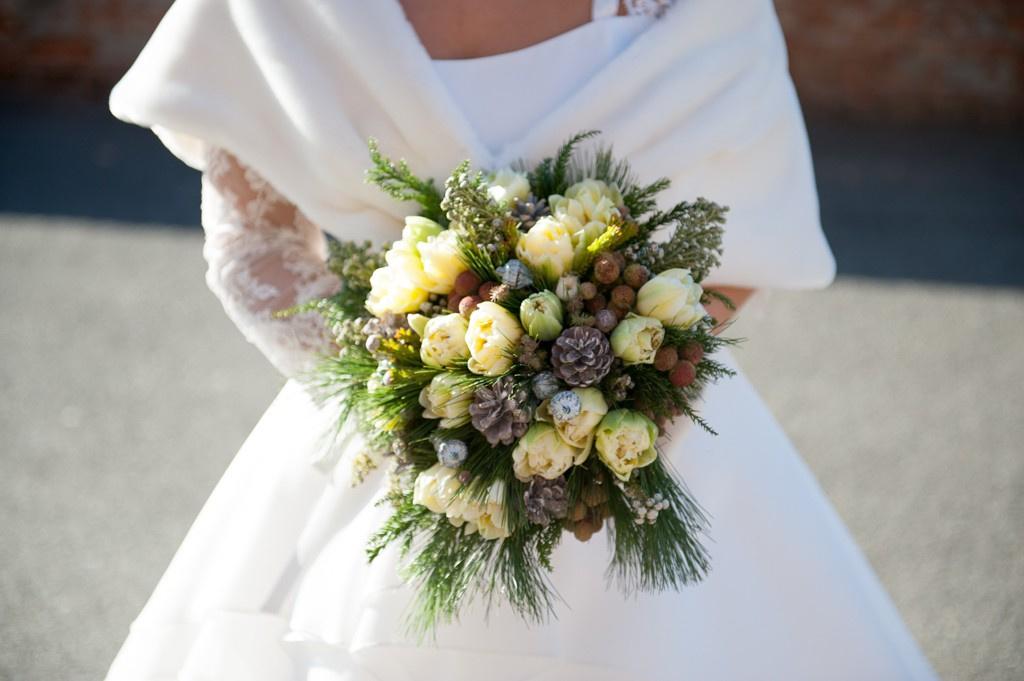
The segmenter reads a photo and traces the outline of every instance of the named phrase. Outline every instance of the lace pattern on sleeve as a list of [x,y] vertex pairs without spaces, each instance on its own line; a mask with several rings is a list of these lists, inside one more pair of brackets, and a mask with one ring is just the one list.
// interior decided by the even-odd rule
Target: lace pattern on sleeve
[[672,4],[674,0],[621,0],[624,6],[627,14],[632,16],[639,15],[660,17]]
[[326,243],[321,231],[264,179],[225,151],[214,149],[208,152],[207,167],[202,179],[202,222],[206,237],[203,254],[208,264],[206,279],[209,287],[221,301],[228,315],[248,339],[286,376],[293,376],[312,366],[319,354],[331,350],[331,340],[318,314],[308,313],[281,319],[273,317],[275,312],[317,297],[327,296],[337,291],[340,281],[326,267]]

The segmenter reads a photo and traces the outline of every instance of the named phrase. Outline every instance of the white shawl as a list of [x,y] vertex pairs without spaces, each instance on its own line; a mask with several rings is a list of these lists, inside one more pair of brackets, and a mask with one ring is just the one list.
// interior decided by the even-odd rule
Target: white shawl
[[367,137],[377,137],[385,154],[407,159],[415,171],[442,180],[457,162],[470,157],[478,167],[497,168],[519,159],[534,161],[550,153],[570,134],[585,129],[600,129],[619,155],[628,156],[643,180],[666,176],[674,181],[664,203],[704,196],[730,207],[723,266],[711,276],[714,283],[764,287],[818,287],[832,280],[835,265],[820,228],[812,168],[802,118],[787,69],[785,45],[769,0],[681,0],[645,33],[582,86],[567,91],[565,100],[524,138],[492,154],[481,142],[439,79],[432,62],[396,0],[177,0],[130,71],[111,93],[111,109],[118,118],[152,128],[176,155],[201,170],[204,144],[227,149],[260,173],[326,231],[340,238],[394,239],[406,209],[364,182]]

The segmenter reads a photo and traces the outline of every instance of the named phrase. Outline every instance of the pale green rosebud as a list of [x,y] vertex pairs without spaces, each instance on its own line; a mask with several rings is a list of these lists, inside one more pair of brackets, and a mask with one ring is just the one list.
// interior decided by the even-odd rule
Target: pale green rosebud
[[703,292],[702,287],[694,281],[688,269],[676,268],[659,273],[640,288],[637,295],[636,308],[640,314],[656,318],[668,325],[686,329],[704,317],[706,313],[700,302]]
[[596,388],[575,388],[571,390],[579,398],[580,404],[579,413],[570,419],[560,420],[550,418],[550,406],[548,401],[543,402],[538,412],[538,419],[545,421],[550,421],[564,442],[581,450],[581,454],[576,460],[577,465],[589,455],[592,447],[595,431],[602,419],[608,412],[608,405],[601,391]]
[[469,422],[469,408],[473,398],[473,391],[461,377],[451,372],[443,372],[434,376],[430,383],[424,387],[419,396],[419,404],[424,407],[423,416],[429,419],[440,419],[440,428],[454,428]]
[[615,356],[623,360],[625,365],[644,364],[650,364],[654,362],[654,358],[664,339],[665,333],[662,323],[656,318],[640,316],[631,313],[617,325],[610,336],[610,340]]
[[563,313],[561,301],[552,291],[543,291],[531,295],[522,304],[520,310],[520,319],[525,330],[533,338],[544,341],[555,340],[563,329]]
[[513,469],[517,479],[526,482],[539,475],[549,480],[553,480],[568,471],[573,465],[577,465],[585,460],[587,452],[581,448],[574,447],[562,439],[555,428],[550,424],[542,422],[535,422],[517,444],[513,452]]
[[530,184],[526,174],[506,168],[494,173],[487,189],[488,195],[497,203],[513,204],[518,200],[522,201],[527,199],[530,193]]
[[494,302],[484,301],[477,306],[470,316],[465,338],[468,345],[470,356],[467,366],[470,371],[477,374],[489,376],[499,376],[507,371],[512,365],[512,352],[523,333],[520,323],[512,313]]
[[402,240],[410,245],[414,245],[424,241],[431,237],[439,235],[444,229],[440,224],[428,218],[420,216],[407,216],[405,219],[405,225],[402,232]]
[[549,285],[554,285],[563,274],[571,269],[574,256],[574,248],[570,232],[562,223],[550,216],[545,216],[539,220],[524,234],[520,236],[516,248],[517,258],[528,265],[535,272],[541,275]]
[[595,438],[595,445],[600,459],[620,480],[627,481],[634,470],[653,463],[657,457],[656,441],[658,434],[658,428],[653,422],[641,413],[626,409],[617,409],[606,414],[597,427]]
[[426,325],[430,318],[422,314],[416,313],[412,313],[407,316],[407,321],[410,327],[415,333],[421,337],[424,335]]

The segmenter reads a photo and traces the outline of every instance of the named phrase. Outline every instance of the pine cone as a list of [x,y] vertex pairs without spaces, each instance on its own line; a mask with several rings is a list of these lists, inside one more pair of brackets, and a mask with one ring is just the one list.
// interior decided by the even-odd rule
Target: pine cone
[[528,521],[534,524],[547,526],[554,520],[564,519],[568,514],[568,502],[566,494],[566,481],[563,475],[553,480],[548,480],[540,476],[534,476],[524,494],[524,500]]
[[593,480],[590,484],[585,487],[581,495],[581,500],[587,507],[592,508],[599,507],[609,501],[609,494],[607,485]]
[[531,416],[527,403],[529,393],[510,376],[505,376],[498,379],[490,387],[482,387],[476,390],[473,403],[469,407],[472,425],[485,436],[492,446],[499,444],[510,445],[525,434],[530,422]]
[[511,212],[511,218],[518,220],[521,224],[521,229],[527,230],[534,226],[537,220],[550,214],[546,199],[536,200],[535,196],[531,193],[525,201],[517,200]]
[[571,529],[574,535],[579,541],[584,542],[588,541],[594,534],[602,529],[604,522],[601,516],[589,516],[572,525]]
[[608,372],[614,358],[612,349],[607,337],[597,329],[589,326],[575,326],[565,330],[556,340],[551,350],[551,361],[555,375],[568,384],[575,387],[587,387],[597,384]]

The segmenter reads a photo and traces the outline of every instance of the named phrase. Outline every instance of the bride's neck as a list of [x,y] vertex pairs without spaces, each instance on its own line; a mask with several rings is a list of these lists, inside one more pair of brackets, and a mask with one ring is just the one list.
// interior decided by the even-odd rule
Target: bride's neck
[[435,59],[463,59],[483,57],[524,48],[564,33],[589,22],[592,18],[593,0],[562,0],[556,3],[549,0],[518,0],[514,1],[490,0],[399,0],[408,18],[430,56]]

